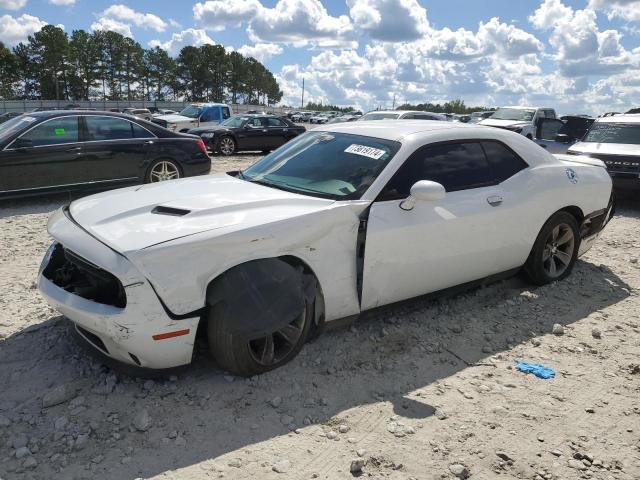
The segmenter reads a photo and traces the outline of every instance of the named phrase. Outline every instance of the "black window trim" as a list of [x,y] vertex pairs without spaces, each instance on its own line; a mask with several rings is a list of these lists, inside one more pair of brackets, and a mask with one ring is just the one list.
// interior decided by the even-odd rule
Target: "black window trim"
[[[9,143],[2,151],[14,151],[18,149],[14,148],[10,148],[14,142],[33,129],[48,122],[62,118],[74,117],[78,118],[78,142],[70,142],[35,146],[30,148],[45,148],[69,145],[84,144],[100,142],[118,142],[134,140],[157,139],[157,135],[138,123],[122,117],[109,115],[92,115],[75,114],[71,115],[62,115],[49,118],[29,127],[28,129],[22,132]],[[83,119],[87,117],[116,118],[136,125],[147,131],[152,137],[123,139],[103,140],[80,140],[85,137],[86,122]]]
[[472,143],[478,143],[482,150],[489,166],[492,172],[495,173],[494,168],[488,160],[488,156],[482,144],[484,142],[492,142],[497,143],[504,147],[514,155],[518,159],[522,161],[526,167],[504,180],[498,182],[494,181],[479,185],[472,188],[466,188],[446,193],[451,194],[462,191],[473,190],[479,188],[483,188],[491,186],[496,186],[501,184],[517,175],[523,171],[527,170],[531,166],[523,158],[508,145],[501,140],[481,138],[468,139],[449,140],[431,143],[423,145],[410,154],[406,159],[396,170],[378,194],[374,202],[397,201],[400,199],[380,199],[387,186],[394,178],[400,169],[415,155],[420,151],[426,148],[446,145]]

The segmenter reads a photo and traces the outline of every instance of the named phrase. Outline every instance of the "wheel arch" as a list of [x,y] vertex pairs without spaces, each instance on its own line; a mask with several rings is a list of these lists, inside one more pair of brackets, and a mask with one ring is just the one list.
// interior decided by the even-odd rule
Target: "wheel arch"
[[579,225],[581,225],[585,218],[584,212],[580,207],[573,205],[567,206],[559,210],[549,217],[550,219],[554,215],[559,212],[566,212],[570,214],[575,218]]
[[[231,266],[211,279],[207,285],[205,292],[205,310],[209,309],[215,301],[214,299],[216,286],[220,284],[223,277],[235,269],[241,268],[248,263],[266,261],[278,260],[283,262],[296,269],[300,269],[303,275],[311,279],[315,288],[314,295],[314,321],[313,328],[319,331],[324,326],[325,320],[325,310],[323,289],[318,276],[305,260],[297,256],[288,254],[280,256],[259,258],[243,261]],[[206,321],[207,315],[202,315],[198,330],[203,330],[206,325]]]

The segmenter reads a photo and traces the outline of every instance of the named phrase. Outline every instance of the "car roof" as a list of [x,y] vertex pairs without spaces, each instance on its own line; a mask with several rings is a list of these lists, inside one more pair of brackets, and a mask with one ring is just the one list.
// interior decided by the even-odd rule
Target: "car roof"
[[640,114],[621,114],[607,117],[602,117],[596,120],[597,122],[604,123],[640,123]]
[[331,124],[327,127],[314,129],[317,130],[367,136],[396,141],[411,134],[449,129],[453,134],[455,130],[463,130],[467,132],[471,129],[480,129],[484,132],[491,127],[470,125],[450,122],[446,122],[431,120],[393,120],[389,121],[381,120],[375,121],[360,121],[349,123],[343,123]]
[[508,106],[498,107],[501,108],[521,109],[532,110],[553,110],[553,108],[551,107],[544,107],[528,106],[516,105],[514,106]]

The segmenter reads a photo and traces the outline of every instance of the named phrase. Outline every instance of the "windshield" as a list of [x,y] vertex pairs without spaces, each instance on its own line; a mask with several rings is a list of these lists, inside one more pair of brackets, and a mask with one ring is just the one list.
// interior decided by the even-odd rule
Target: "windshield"
[[241,127],[244,122],[250,118],[248,117],[230,117],[230,118],[224,121],[221,125],[232,128],[237,128]]
[[36,121],[36,118],[26,115],[20,115],[0,124],[0,143],[8,139],[18,132],[32,123]]
[[583,141],[585,142],[627,144],[640,145],[640,124],[630,124],[607,122],[595,122],[586,135]]
[[360,198],[382,171],[401,146],[398,142],[370,137],[348,134],[311,131],[297,137],[244,171],[243,176],[246,180],[297,193],[326,198],[347,200]]
[[500,108],[489,118],[500,120],[525,121],[530,121],[534,118],[535,110],[522,109],[510,108]]
[[397,119],[400,115],[396,113],[369,113],[361,117],[362,122],[363,121],[380,120],[387,119]]
[[201,108],[194,106],[188,106],[180,112],[180,115],[191,118],[199,118],[200,115],[202,110]]

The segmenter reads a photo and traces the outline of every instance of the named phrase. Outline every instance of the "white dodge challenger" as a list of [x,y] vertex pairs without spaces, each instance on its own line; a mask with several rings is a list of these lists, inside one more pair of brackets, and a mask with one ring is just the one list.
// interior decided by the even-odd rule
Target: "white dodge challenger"
[[197,334],[207,337],[213,355],[222,368],[239,375],[253,375],[278,367],[296,355],[308,337],[328,322],[357,316],[363,311],[456,286],[522,270],[537,285],[561,280],[570,274],[577,257],[587,251],[612,214],[611,181],[602,161],[585,157],[555,157],[519,134],[487,127],[424,121],[375,122],[333,124],[303,134],[242,171],[127,188],[82,198],[53,214],[47,227],[55,240],[43,260],[39,277],[39,290],[56,309],[73,321],[79,334],[97,349],[116,360],[156,370],[190,363]]

